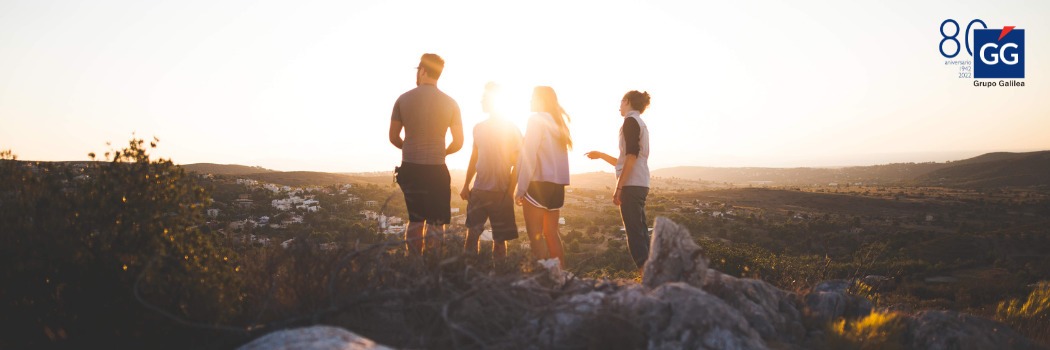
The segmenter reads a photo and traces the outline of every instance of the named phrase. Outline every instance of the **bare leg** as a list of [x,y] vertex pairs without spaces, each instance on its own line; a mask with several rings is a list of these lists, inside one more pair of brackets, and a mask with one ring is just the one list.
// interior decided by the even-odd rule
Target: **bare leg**
[[494,260],[497,260],[505,258],[507,254],[507,241],[501,240],[493,240],[493,256]]
[[432,251],[439,254],[442,251],[445,231],[445,225],[432,225],[428,224],[426,230],[424,239],[426,243],[426,249],[428,252]]
[[544,213],[546,210],[536,207],[527,202],[522,204],[527,236],[528,234],[530,241],[530,248],[535,259],[547,259],[547,249],[546,244],[543,239],[543,229]]
[[410,222],[405,232],[405,239],[407,241],[408,256],[419,256],[422,254],[423,244],[423,240],[422,240],[424,228],[424,222]]
[[485,226],[479,226],[477,227],[472,227],[468,229],[467,237],[465,238],[464,249],[464,254],[477,254],[480,250],[480,245],[479,240]]
[[564,257],[559,235],[559,225],[558,221],[560,214],[560,210],[544,210],[543,221],[543,234],[546,241],[550,259],[551,258],[558,258],[561,266],[564,267]]

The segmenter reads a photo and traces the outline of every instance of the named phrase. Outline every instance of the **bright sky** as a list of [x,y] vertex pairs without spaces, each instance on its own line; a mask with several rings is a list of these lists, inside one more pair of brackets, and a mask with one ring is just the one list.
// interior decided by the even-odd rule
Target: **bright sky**
[[[916,2],[768,1],[743,2],[653,1],[310,1],[4,1],[0,2],[0,149],[10,149],[24,160],[85,160],[88,152],[106,150],[105,142],[122,145],[133,135],[161,138],[158,154],[181,164],[202,162],[256,165],[279,170],[354,171],[390,170],[401,158],[386,136],[392,105],[400,94],[414,87],[414,68],[422,52],[437,52],[447,60],[439,86],[460,103],[468,136],[473,124],[483,119],[479,101],[486,81],[500,82],[518,108],[510,117],[524,126],[531,86],[552,85],[571,116],[576,149],[569,155],[574,173],[612,169],[582,156],[589,149],[616,153],[619,100],[628,89],[646,90],[652,94],[651,109],[644,114],[652,136],[650,166],[828,166],[959,159],[986,152],[1050,149],[1049,2],[1013,1]],[[994,29],[1011,24],[1026,31],[1026,87],[979,88],[946,65],[938,50],[940,22],[951,17],[963,25],[978,17]],[[469,147],[447,159],[451,168],[465,168]]]

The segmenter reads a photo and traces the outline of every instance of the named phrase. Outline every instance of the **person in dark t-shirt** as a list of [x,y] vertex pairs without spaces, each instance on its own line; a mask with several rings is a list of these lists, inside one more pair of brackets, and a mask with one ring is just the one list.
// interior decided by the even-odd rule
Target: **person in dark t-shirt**
[[[404,193],[410,223],[405,232],[409,255],[422,255],[425,240],[427,250],[441,249],[446,224],[450,223],[451,180],[445,161],[445,156],[457,152],[463,145],[462,123],[459,106],[453,99],[437,88],[437,82],[444,68],[444,61],[439,55],[427,53],[423,55],[416,69],[416,87],[400,96],[393,107],[389,131],[390,143],[402,150],[402,163],[395,170],[397,182]],[[452,133],[452,142],[446,148],[445,137],[448,130]],[[400,136],[404,129],[404,139]]]

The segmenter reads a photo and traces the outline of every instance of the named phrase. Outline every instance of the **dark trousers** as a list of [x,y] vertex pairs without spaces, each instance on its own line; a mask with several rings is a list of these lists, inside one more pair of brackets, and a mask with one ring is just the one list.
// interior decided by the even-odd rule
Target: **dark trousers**
[[621,201],[620,210],[627,237],[628,246],[633,259],[638,267],[642,267],[648,258],[650,238],[646,221],[645,204],[649,188],[638,186],[624,186],[621,192]]

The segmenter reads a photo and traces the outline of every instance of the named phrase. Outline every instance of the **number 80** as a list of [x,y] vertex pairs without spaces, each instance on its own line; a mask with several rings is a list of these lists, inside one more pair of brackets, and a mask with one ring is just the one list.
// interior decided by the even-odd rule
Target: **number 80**
[[[957,39],[957,35],[960,34],[960,25],[953,19],[947,19],[940,24],[940,34],[942,35],[942,39],[939,44],[939,50],[942,55],[947,58],[955,58],[961,51],[962,44]],[[972,27],[975,23],[979,23],[984,29],[988,28],[984,21],[978,19],[974,19],[968,23],[965,32],[964,38],[966,45],[967,52],[972,58],[973,54],[970,44],[970,32]],[[956,51],[950,55],[945,52],[943,48],[944,43],[952,40],[956,45]],[[949,36],[944,32],[945,25],[951,23],[956,27],[955,33]]]

